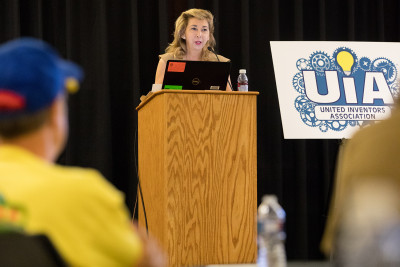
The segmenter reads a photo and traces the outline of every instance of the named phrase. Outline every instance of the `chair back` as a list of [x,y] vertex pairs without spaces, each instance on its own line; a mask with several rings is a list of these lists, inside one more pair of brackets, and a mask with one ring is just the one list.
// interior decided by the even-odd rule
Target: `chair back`
[[0,233],[0,266],[21,267],[41,266],[42,267],[63,267],[67,266],[49,239],[43,235],[28,235],[21,233],[12,232],[8,233]]

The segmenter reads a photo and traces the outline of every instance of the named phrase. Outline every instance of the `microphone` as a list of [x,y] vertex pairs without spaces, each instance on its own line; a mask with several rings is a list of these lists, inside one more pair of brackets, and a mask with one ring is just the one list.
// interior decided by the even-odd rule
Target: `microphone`
[[218,61],[219,63],[220,61],[220,60],[217,54],[210,45],[209,47],[208,45],[208,50],[213,53],[216,57]]
[[[209,47],[208,45],[207,49],[215,55],[218,61],[219,63],[220,61],[220,60],[217,54],[210,45]],[[232,91],[234,91],[232,86],[229,80],[229,76],[227,81]]]

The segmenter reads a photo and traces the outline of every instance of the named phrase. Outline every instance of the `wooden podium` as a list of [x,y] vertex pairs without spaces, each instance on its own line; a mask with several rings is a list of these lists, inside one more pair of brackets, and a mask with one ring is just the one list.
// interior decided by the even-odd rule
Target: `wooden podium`
[[[257,92],[194,91],[180,90],[162,90],[147,97],[138,107],[138,154],[139,174],[147,217],[149,232],[158,239],[168,254],[170,266],[191,266],[213,264],[244,263],[255,263],[257,251],[256,237],[257,187],[257,135],[256,104]],[[145,220],[141,201],[139,196],[139,227],[145,227]]]

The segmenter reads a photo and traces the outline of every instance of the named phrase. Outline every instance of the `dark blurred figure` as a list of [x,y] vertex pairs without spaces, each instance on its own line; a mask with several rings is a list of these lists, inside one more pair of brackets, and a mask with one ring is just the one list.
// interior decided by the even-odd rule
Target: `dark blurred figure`
[[339,152],[335,189],[331,203],[330,212],[321,246],[324,253],[333,260],[337,266],[400,266],[400,134],[400,113],[399,102],[392,111],[390,118],[359,130],[352,139],[346,141]]

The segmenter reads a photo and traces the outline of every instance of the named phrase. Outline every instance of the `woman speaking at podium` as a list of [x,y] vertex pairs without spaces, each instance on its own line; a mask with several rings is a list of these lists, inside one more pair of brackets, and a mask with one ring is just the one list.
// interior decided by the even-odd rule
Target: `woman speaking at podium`
[[[155,84],[162,84],[164,76],[167,60],[181,60],[204,61],[217,61],[226,62],[231,60],[215,53],[214,49],[216,42],[213,34],[214,30],[213,15],[209,11],[201,9],[189,9],[191,10],[184,11],[177,19],[175,23],[174,40],[166,49],[166,53],[159,56],[159,61],[156,73]],[[231,88],[227,86],[226,90],[231,92]]]

